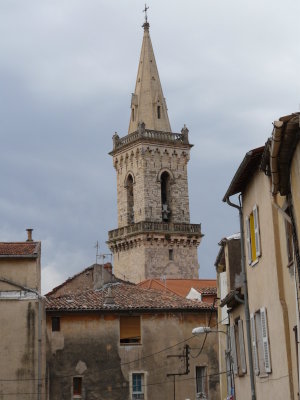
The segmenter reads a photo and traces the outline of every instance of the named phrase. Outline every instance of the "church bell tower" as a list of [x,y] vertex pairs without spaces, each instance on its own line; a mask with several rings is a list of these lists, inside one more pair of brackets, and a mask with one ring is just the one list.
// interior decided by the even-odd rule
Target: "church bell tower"
[[132,95],[129,127],[127,136],[121,137],[116,133],[113,137],[113,149],[110,153],[117,175],[118,228],[109,232],[108,245],[113,254],[114,273],[117,277],[137,283],[148,278],[172,278],[185,279],[198,278],[198,263],[197,250],[202,236],[200,224],[190,224],[187,167],[191,147],[188,129],[184,126],[180,133],[172,133],[167,108],[160,81],[149,32],[149,24],[146,17],[143,40],[138,69],[135,91]]

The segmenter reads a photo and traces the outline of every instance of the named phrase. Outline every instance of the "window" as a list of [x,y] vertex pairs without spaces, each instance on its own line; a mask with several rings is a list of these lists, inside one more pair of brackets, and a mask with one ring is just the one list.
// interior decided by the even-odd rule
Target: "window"
[[161,117],[161,107],[159,106],[157,106],[157,118],[160,119]]
[[256,375],[260,375],[264,376],[269,373],[271,373],[271,365],[270,352],[268,332],[266,308],[261,308],[260,310],[250,316],[251,330],[252,343],[253,357],[254,370]]
[[245,350],[244,337],[243,326],[243,322],[239,317],[235,321],[234,325],[230,326],[230,348],[233,365],[233,370],[235,374],[240,376],[245,374],[247,370],[246,365]]
[[127,194],[127,208],[128,224],[133,224],[134,222],[134,200],[133,183],[134,183],[132,175],[129,174],[127,178],[126,184]]
[[52,317],[52,329],[53,333],[55,331],[60,331],[60,317]]
[[256,205],[255,205],[252,212],[251,213],[246,219],[247,246],[248,250],[248,261],[249,265],[253,264],[257,262],[258,258],[261,254],[260,237],[259,226],[258,213],[258,209]]
[[207,371],[206,373],[207,368],[204,366],[196,366],[196,388],[197,398],[207,398]]
[[135,119],[134,107],[133,109],[132,107],[132,121],[136,120]]
[[141,333],[140,316],[120,316],[120,344],[140,344],[141,342]]
[[169,260],[174,260],[174,254],[173,249],[169,249]]
[[169,210],[170,204],[170,177],[169,173],[165,171],[161,175],[161,179],[160,177],[161,183],[161,192],[162,212],[162,217],[163,221],[168,222],[170,219],[170,208]]
[[82,394],[82,377],[73,377],[73,396],[81,396]]
[[132,400],[137,400],[144,399],[144,374],[142,373],[133,373],[132,376]]

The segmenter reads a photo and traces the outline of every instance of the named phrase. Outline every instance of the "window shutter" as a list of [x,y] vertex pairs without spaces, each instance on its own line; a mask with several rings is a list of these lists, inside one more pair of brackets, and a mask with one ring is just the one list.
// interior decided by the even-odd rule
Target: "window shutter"
[[246,219],[246,238],[247,242],[248,256],[248,264],[251,265],[252,259],[251,239],[250,228],[250,219],[248,216]]
[[256,375],[259,375],[259,366],[257,350],[256,338],[255,321],[254,314],[251,314],[250,317],[251,333],[252,341],[253,359],[254,370]]
[[261,255],[260,237],[259,226],[258,213],[258,209],[256,205],[255,205],[253,209],[254,223],[255,239],[256,255],[257,257]]
[[139,342],[140,340],[141,335],[140,322],[140,317],[138,316],[120,316],[120,340],[123,341],[132,341]]
[[[226,296],[228,294],[227,285],[227,278],[226,271],[223,272],[219,274],[220,290],[220,297],[222,301]],[[226,305],[221,308],[221,320],[223,325],[228,324],[229,324],[228,312],[228,308],[227,305]]]
[[238,324],[239,340],[240,353],[241,365],[242,373],[244,373],[245,374],[247,370],[246,361],[245,351],[244,340],[243,326],[243,322],[242,320],[238,320]]
[[235,329],[234,325],[232,326],[230,326],[230,338],[231,350],[231,354],[233,365],[233,370],[236,375],[238,374],[237,354],[236,350]]
[[268,332],[267,321],[266,308],[261,308],[260,311],[261,321],[262,337],[264,354],[263,355],[264,357],[265,369],[267,373],[271,373],[271,367],[270,352],[269,343]]

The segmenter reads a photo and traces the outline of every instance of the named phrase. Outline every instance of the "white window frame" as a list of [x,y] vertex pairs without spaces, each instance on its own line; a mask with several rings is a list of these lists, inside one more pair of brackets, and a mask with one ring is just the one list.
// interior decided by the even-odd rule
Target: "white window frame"
[[[258,206],[256,205],[255,204],[250,214],[246,218],[245,225],[246,223],[246,238],[248,254],[248,264],[252,266],[253,266],[257,263],[262,252],[261,251],[261,241],[260,234],[259,219]],[[254,238],[254,243],[256,255],[255,259],[252,258],[252,243],[251,236],[255,237]],[[252,232],[251,233],[250,216],[253,215],[254,227],[254,231]],[[253,235],[250,234],[253,233]]]
[[[147,399],[146,373],[145,371],[131,371],[130,374],[130,400],[145,400]],[[142,387],[142,391],[140,392],[134,392],[133,389],[133,376],[135,375],[141,375],[142,379],[141,385]]]
[[[198,398],[197,395],[198,397],[201,393],[205,395],[206,396],[208,396],[208,389],[207,372],[207,365],[197,365],[199,366],[195,366],[195,370],[196,386],[196,398]],[[201,392],[198,392],[198,384],[197,369],[203,369],[204,373],[205,374],[201,377],[202,381],[202,388],[205,390]]]

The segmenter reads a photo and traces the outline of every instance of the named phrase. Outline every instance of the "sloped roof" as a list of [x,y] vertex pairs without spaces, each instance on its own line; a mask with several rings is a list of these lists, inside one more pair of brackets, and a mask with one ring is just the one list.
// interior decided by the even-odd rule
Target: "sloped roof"
[[[62,288],[73,281],[80,276],[85,274],[89,271],[91,271],[93,270],[95,265],[97,265],[98,264],[94,264],[90,266],[70,277],[65,281],[59,285],[55,287],[49,292],[45,295],[48,296],[52,296]],[[112,268],[112,264],[109,262],[107,263],[105,263],[103,267],[106,269],[108,269]],[[115,280],[119,280],[118,279],[114,277]],[[87,288],[83,288],[81,289],[85,289]]]
[[[156,279],[149,279],[137,284],[141,287],[149,289],[167,290],[168,291],[176,294],[182,297],[186,297],[192,288],[197,290],[203,294],[211,294],[208,288],[216,288],[217,284],[216,285],[216,280],[212,279],[168,279],[164,280]],[[205,292],[201,290],[207,290]]]
[[246,153],[244,158],[236,172],[223,198],[223,202],[226,202],[227,198],[238,193],[243,192],[254,173],[259,167],[261,162],[262,156],[264,152],[265,146],[263,146],[254,149]]
[[37,257],[38,253],[40,250],[40,242],[0,242],[0,257],[30,257],[34,258]]
[[[46,309],[48,312],[55,311],[75,312],[84,311],[128,311],[132,310],[141,311],[179,311],[183,310],[188,311],[192,311],[211,310],[211,304],[203,302],[201,303],[186,299],[173,293],[152,289],[146,289],[137,285],[127,282],[108,283],[98,290],[91,289],[57,297],[53,297],[50,295],[46,296]],[[114,304],[105,304],[107,296],[113,300]]]

